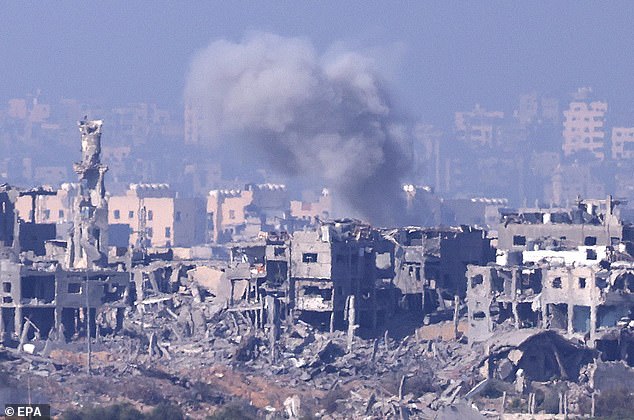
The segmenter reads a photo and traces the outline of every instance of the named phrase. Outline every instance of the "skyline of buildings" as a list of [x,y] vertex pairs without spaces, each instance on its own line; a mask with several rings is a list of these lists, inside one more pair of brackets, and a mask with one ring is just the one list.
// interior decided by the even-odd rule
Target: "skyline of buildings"
[[[516,110],[491,110],[477,103],[472,110],[456,110],[453,128],[418,122],[411,127],[413,166],[411,174],[402,184],[431,185],[434,193],[446,199],[487,197],[508,199],[512,206],[538,202],[541,206],[570,204],[579,196],[586,198],[602,198],[608,193],[627,199],[634,199],[634,184],[626,175],[634,166],[634,128],[625,124],[611,125],[607,100],[597,98],[590,88],[580,88],[567,99],[531,92],[519,96]],[[265,163],[241,171],[239,159],[228,159],[214,152],[204,138],[205,119],[194,105],[188,104],[181,109],[166,109],[150,103],[136,103],[111,107],[86,105],[72,99],[44,101],[40,92],[21,98],[11,98],[0,112],[0,142],[7,152],[0,160],[0,181],[26,187],[47,184],[55,188],[69,181],[72,170],[63,158],[74,150],[71,141],[76,129],[71,123],[74,114],[103,118],[105,122],[103,158],[111,168],[107,175],[113,194],[124,194],[130,184],[167,184],[182,197],[206,197],[211,190],[233,190],[249,183],[287,183],[290,195],[296,200],[315,194],[328,185],[303,186],[270,173]]]

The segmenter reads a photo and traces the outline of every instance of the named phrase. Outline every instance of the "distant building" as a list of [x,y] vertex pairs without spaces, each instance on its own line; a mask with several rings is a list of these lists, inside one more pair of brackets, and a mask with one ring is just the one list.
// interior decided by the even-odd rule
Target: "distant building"
[[223,242],[238,238],[247,239],[257,237],[261,231],[281,230],[280,221],[287,219],[290,213],[288,191],[285,185],[279,184],[247,184],[243,190],[211,190],[207,199],[207,215],[209,239],[214,242]]
[[212,242],[222,242],[225,238],[229,238],[239,230],[246,222],[246,215],[245,208],[252,202],[253,196],[252,191],[236,190],[211,190],[207,199],[207,214],[209,238]]
[[612,146],[612,159],[618,160],[633,159],[634,157],[634,127],[614,127],[612,130],[611,140]]
[[520,95],[519,108],[517,115],[520,124],[525,125],[532,123],[537,123],[550,122],[555,124],[559,122],[559,102],[557,98],[544,96],[540,97],[536,92]]
[[571,102],[568,109],[564,111],[563,150],[565,155],[569,156],[576,153],[584,151],[590,152],[596,158],[602,160],[605,158],[605,117],[607,112],[608,106],[607,102],[601,101],[589,101],[586,95],[578,94],[576,99]]
[[205,242],[205,215],[204,200],[192,198],[179,198],[173,190],[166,184],[131,184],[130,188],[124,196],[111,196],[109,200],[110,211],[109,216],[109,225],[128,225],[131,232],[130,239],[130,245],[134,245],[141,241],[147,246],[158,247],[187,247]]
[[290,201],[290,213],[292,217],[314,221],[316,218],[327,219],[331,217],[332,209],[332,200],[328,189],[323,189],[321,194],[316,202],[297,201],[295,200]]
[[539,249],[545,246],[557,247],[562,246],[572,247],[585,246],[614,246],[623,241],[634,241],[634,229],[631,225],[623,223],[616,214],[615,209],[619,202],[609,197],[605,200],[578,200],[577,205],[569,209],[558,208],[538,209],[524,209],[504,214],[498,228],[498,249],[503,250],[519,251]]
[[473,111],[455,113],[455,127],[457,139],[482,146],[486,145],[490,146],[495,143],[495,137],[496,125],[502,122],[504,117],[504,113],[500,111],[487,111],[477,103]]
[[594,174],[600,169],[596,165],[575,163],[568,165],[558,165],[552,174],[550,182],[545,187],[545,197],[548,202],[557,205],[568,205],[573,202],[579,197],[598,198],[606,196],[605,184],[598,180]]
[[65,183],[57,190],[55,195],[39,195],[35,197],[35,214],[31,215],[33,206],[32,197],[25,195],[18,197],[16,204],[16,208],[19,218],[26,221],[30,220],[34,218],[35,223],[51,223],[58,224],[71,222],[73,219],[73,202],[78,190],[78,185],[75,183]]
[[449,226],[464,225],[473,225],[485,227],[491,227],[496,225],[499,220],[499,210],[508,206],[508,200],[503,198],[481,198],[445,199],[442,201],[441,218],[441,224]]
[[202,133],[202,108],[188,102],[185,107],[184,114],[184,140],[185,144],[200,144]]

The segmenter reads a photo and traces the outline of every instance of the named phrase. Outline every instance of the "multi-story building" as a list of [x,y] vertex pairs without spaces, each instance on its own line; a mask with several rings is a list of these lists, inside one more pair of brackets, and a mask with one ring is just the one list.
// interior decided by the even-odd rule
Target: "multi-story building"
[[[294,309],[296,314],[311,322],[330,324],[331,328],[337,328],[347,322],[373,327],[388,317],[395,310],[394,263],[394,245],[390,240],[383,238],[377,230],[354,221],[343,220],[323,224],[317,231],[299,231],[294,233],[291,243],[291,282],[294,293]],[[356,319],[350,319],[351,310],[355,313]]]
[[559,123],[559,102],[557,98],[546,96],[540,96],[535,92],[520,95],[519,108],[517,113],[517,117],[520,124],[527,125],[534,122],[539,123],[548,122],[555,123]]
[[185,105],[184,116],[184,143],[193,145],[200,144],[202,135],[203,112],[201,107],[191,103]]
[[569,156],[576,153],[586,151],[590,153],[596,158],[602,160],[605,158],[605,117],[607,112],[608,106],[607,102],[601,101],[591,101],[587,100],[575,100],[571,102],[568,109],[564,111],[563,150],[565,155]]
[[288,191],[285,185],[279,184],[246,184],[243,190],[211,190],[207,200],[207,214],[209,238],[214,242],[222,242],[234,239],[251,239],[258,236],[261,231],[286,230],[281,228],[281,221],[286,220],[289,213],[289,202]]
[[308,220],[312,222],[317,218],[326,219],[330,218],[332,211],[332,201],[329,190],[324,188],[321,193],[317,201],[312,202],[308,201],[304,201],[290,200],[290,216]]
[[[107,206],[103,176],[108,168],[100,162],[102,120],[80,121],[82,160],[74,165],[80,186],[72,200],[72,227],[68,230],[64,241],[55,240],[55,224],[36,222],[36,202],[39,196],[53,197],[55,193],[41,188],[28,191],[22,191],[4,186],[0,189],[0,298],[0,342],[19,339],[21,350],[25,340],[35,337],[46,339],[51,335],[68,339],[80,331],[95,336],[98,315],[104,304],[116,312],[117,328],[121,328],[124,300],[130,285],[130,273],[124,271],[115,263],[110,265],[107,249],[108,241]],[[30,199],[29,221],[20,220],[14,210],[20,196]]]
[[[78,185],[75,183],[64,183],[57,191],[50,191],[55,194],[35,194],[34,196],[23,194],[17,199],[16,206],[18,217],[24,220],[33,220],[37,223],[52,223],[56,224],[65,223],[72,221],[74,217],[72,213],[73,207],[73,201],[78,191]],[[35,214],[32,213],[35,206]]]
[[633,159],[634,157],[634,127],[615,127],[612,129],[611,140],[612,159],[618,160]]
[[551,173],[550,180],[544,184],[544,197],[546,202],[558,205],[563,205],[567,206],[575,201],[579,197],[595,198],[604,197],[606,194],[606,185],[597,178],[597,173],[602,169],[597,166],[601,163],[597,161],[585,164],[574,162],[570,164],[558,164]]
[[550,241],[554,247],[561,244],[569,246],[592,246],[597,245],[612,246],[622,241],[634,241],[634,227],[621,221],[615,211],[619,202],[609,197],[605,200],[579,200],[576,206],[569,210],[560,208],[538,209],[525,209],[504,214],[498,229],[498,249],[507,250],[528,250],[533,249],[545,241]]
[[110,196],[109,201],[109,219],[110,225],[127,225],[131,233],[130,238],[130,245],[136,245],[140,240],[145,246],[160,247],[184,247],[205,243],[205,232],[203,228],[205,224],[205,212],[203,200],[194,198],[179,198],[173,190],[166,184],[132,184],[126,194],[121,196]]
[[501,111],[487,111],[477,103],[473,111],[465,112],[455,112],[455,127],[457,139],[482,146],[484,145],[491,146],[495,144],[495,138],[496,126],[502,122],[505,114]]
[[207,199],[207,227],[209,234],[209,239],[213,242],[221,242],[227,240],[240,231],[246,225],[246,207],[251,204],[253,197],[253,192],[248,190],[211,190]]

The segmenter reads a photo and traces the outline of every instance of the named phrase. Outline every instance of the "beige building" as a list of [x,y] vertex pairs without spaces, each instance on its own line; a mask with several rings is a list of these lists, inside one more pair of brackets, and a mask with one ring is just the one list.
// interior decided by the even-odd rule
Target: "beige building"
[[462,140],[480,145],[493,145],[496,131],[496,126],[500,124],[504,117],[504,113],[500,111],[487,111],[477,103],[473,111],[465,112],[455,112],[455,127],[458,140]]
[[109,225],[128,225],[130,229],[130,245],[135,245],[140,238],[138,234],[143,233],[147,246],[158,247],[186,247],[205,242],[205,213],[203,200],[184,198],[178,198],[173,190],[166,184],[131,184],[130,188],[125,195],[109,197]]
[[[35,197],[35,223],[49,223],[53,224],[69,222],[73,220],[72,210],[74,197],[76,196],[78,188],[77,184],[65,183],[57,190],[57,195],[39,195]],[[33,204],[31,196],[20,196],[16,203],[16,209],[18,213],[18,217],[26,221],[30,221],[32,217],[31,213]]]
[[223,235],[231,235],[235,233],[237,228],[246,223],[246,213],[245,208],[253,202],[253,190],[211,190],[207,199],[207,215],[209,223],[209,229],[210,239],[215,242],[219,241]]
[[605,147],[605,117],[608,105],[607,102],[597,101],[576,100],[570,103],[569,108],[564,111],[563,150],[565,155],[568,156],[578,152],[587,151],[593,154],[596,158],[601,160],[605,158],[604,145]]
[[318,217],[324,220],[330,218],[332,211],[332,199],[328,190],[324,188],[321,194],[316,202],[298,201],[294,200],[290,201],[290,213],[292,217],[296,217],[302,219],[311,220],[311,222]]
[[611,140],[612,146],[612,158],[616,160],[629,159],[634,158],[634,127],[614,127],[612,130]]

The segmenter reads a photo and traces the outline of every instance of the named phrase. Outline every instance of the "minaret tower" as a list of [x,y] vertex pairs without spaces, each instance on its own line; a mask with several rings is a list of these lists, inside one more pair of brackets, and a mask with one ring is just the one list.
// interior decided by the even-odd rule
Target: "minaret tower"
[[69,267],[89,269],[96,267],[103,267],[107,265],[108,245],[107,233],[108,229],[108,206],[104,181],[104,177],[109,167],[101,163],[101,131],[103,120],[89,120],[85,118],[78,123],[81,134],[81,141],[82,161],[74,164],[74,169],[78,176],[80,186],[79,191],[74,203],[74,222],[70,240],[68,244],[68,259]]

